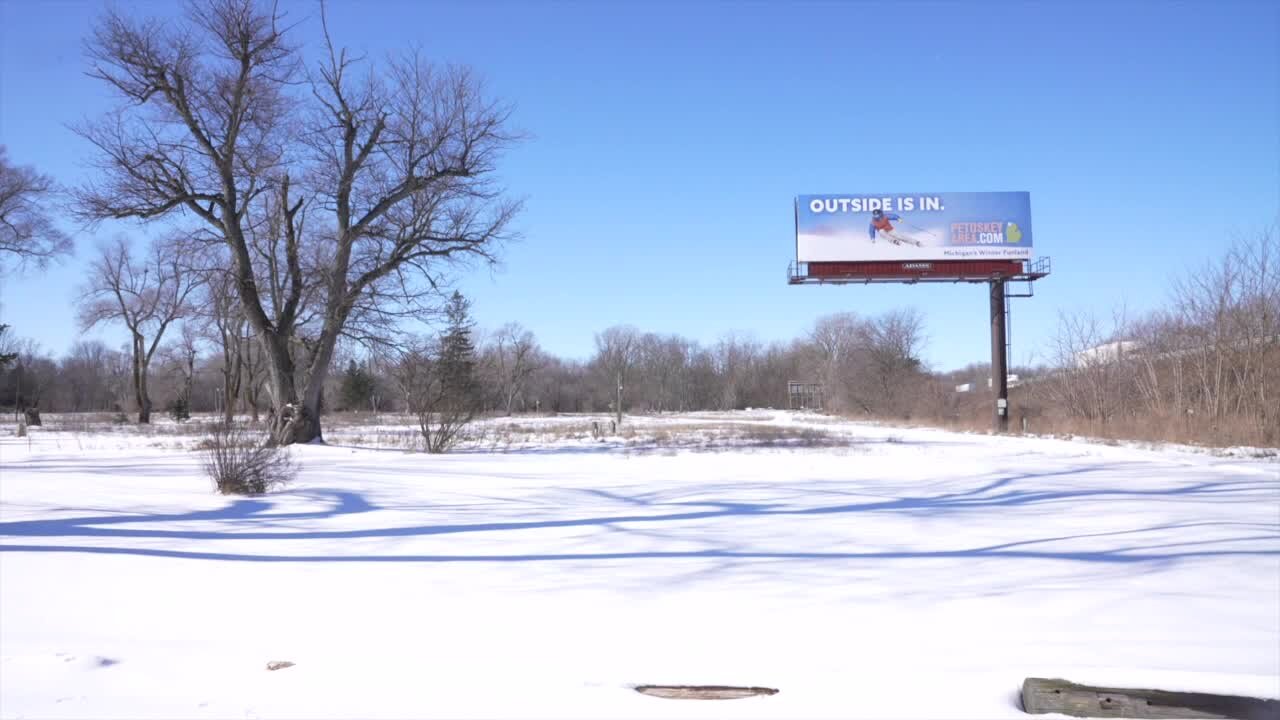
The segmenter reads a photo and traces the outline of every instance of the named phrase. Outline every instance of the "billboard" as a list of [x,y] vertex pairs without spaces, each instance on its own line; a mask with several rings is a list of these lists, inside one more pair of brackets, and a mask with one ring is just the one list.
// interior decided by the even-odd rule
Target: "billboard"
[[979,192],[975,193],[907,193],[827,195],[803,195],[796,198],[796,257],[798,262],[883,261],[928,261],[994,259],[1017,260],[1032,257],[1032,233],[1029,192]]

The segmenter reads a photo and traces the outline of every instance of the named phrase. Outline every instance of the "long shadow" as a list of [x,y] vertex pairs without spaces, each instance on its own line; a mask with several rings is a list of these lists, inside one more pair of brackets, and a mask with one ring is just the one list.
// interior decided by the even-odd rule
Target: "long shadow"
[[156,463],[153,458],[145,458],[90,465],[69,462],[65,464],[40,462],[21,465],[21,470],[25,473],[62,475],[71,474],[146,476],[151,477],[190,473],[197,465],[195,460],[184,463],[176,462]]
[[1119,564],[1163,562],[1195,558],[1234,556],[1280,556],[1280,550],[1212,550],[1169,553],[1135,553],[1120,551],[1059,552],[969,549],[965,550],[821,553],[802,552],[732,551],[708,550],[700,551],[587,553],[487,555],[278,555],[221,553],[154,549],[80,546],[0,545],[0,552],[49,552],[144,556],[166,558],[253,562],[315,562],[338,563],[363,562],[464,563],[503,563],[526,562],[706,559],[742,560],[803,560],[822,561],[946,559],[950,558],[1051,560]]
[[265,521],[322,519],[373,509],[358,493],[339,491],[316,491],[320,496],[329,495],[336,502],[327,510],[307,513],[267,514],[272,505],[264,499],[243,499],[217,510],[176,514],[120,515],[0,522],[0,535],[55,537],[98,537],[175,538],[195,540],[224,540],[267,539],[292,540],[396,537],[572,527],[626,523],[651,523],[707,519],[746,515],[785,515],[903,510],[930,507],[1004,486],[1019,478],[1009,477],[969,491],[926,498],[903,498],[886,501],[801,509],[779,509],[773,505],[703,501],[667,505],[702,507],[710,509],[658,514],[615,515],[565,519],[378,528],[326,531],[280,532],[174,530],[107,527],[100,526],[175,522],[255,519]]
[[[1244,480],[1203,481],[1172,488],[1152,490],[1107,488],[1023,491],[1010,487],[1021,480],[1083,475],[1110,469],[1106,464],[1046,472],[1010,475],[968,490],[924,496],[914,496],[813,507],[787,507],[779,504],[720,501],[658,502],[643,496],[623,500],[627,496],[602,490],[584,489],[575,490],[637,507],[659,510],[652,513],[630,513],[568,518],[336,530],[270,531],[249,528],[273,527],[283,521],[321,520],[378,509],[358,493],[334,490],[319,490],[296,494],[330,502],[327,508],[310,512],[270,513],[271,501],[260,498],[238,500],[220,509],[185,513],[112,515],[0,522],[0,535],[28,537],[168,538],[192,540],[295,540],[406,537],[628,524],[645,526],[672,522],[726,518],[796,516],[895,512],[932,514],[1092,499],[1154,499],[1238,495],[1262,488],[1274,489],[1278,484]],[[227,522],[232,528],[211,530],[138,528],[139,524],[162,523]],[[0,551],[33,551],[33,546],[3,545]],[[880,555],[850,555],[846,557],[912,557],[908,554]],[[191,557],[221,558],[217,553],[189,553]],[[46,551],[60,551],[53,547],[38,546]],[[1045,556],[1063,557],[1062,552]]]
[[[332,501],[329,507],[317,511],[267,514],[274,504],[262,498],[243,498],[217,509],[182,513],[124,514],[113,513],[108,515],[57,520],[16,521],[0,523],[0,535],[57,536],[176,537],[188,537],[186,532],[155,534],[151,531],[133,529],[115,530],[96,526],[162,522],[245,521],[318,520],[376,510],[377,506],[370,503],[357,493],[334,490],[317,489],[305,491],[290,491],[286,493],[313,499]],[[237,533],[213,533],[215,537],[234,538]],[[198,533],[189,536],[195,539],[212,539]]]

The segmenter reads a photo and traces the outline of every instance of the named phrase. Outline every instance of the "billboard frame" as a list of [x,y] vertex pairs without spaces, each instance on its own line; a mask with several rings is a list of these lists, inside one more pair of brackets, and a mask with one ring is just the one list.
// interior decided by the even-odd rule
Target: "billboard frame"
[[[1033,296],[1034,282],[1051,274],[1051,261],[1049,256],[1024,260],[867,261],[792,263],[788,265],[788,285],[844,285],[950,283],[989,284],[989,320],[991,339],[992,388],[995,396],[993,426],[995,433],[1007,432],[1009,415],[1008,392],[1009,319],[1011,312],[1009,298]],[[1008,283],[1025,282],[1026,290],[1020,293],[1008,293]]]
[[996,281],[1023,282],[1030,283],[1048,276],[1051,272],[1051,257],[1044,256],[1029,260],[957,260],[935,261],[864,261],[805,263],[794,262],[788,265],[788,284],[795,285],[817,284],[948,283],[984,283]]

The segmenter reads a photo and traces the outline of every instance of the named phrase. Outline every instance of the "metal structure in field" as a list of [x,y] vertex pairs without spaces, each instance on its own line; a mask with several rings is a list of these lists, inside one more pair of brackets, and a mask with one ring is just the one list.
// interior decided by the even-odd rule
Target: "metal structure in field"
[[819,383],[806,383],[791,381],[788,385],[789,409],[794,410],[823,410],[823,386]]
[[989,286],[992,386],[995,396],[993,421],[996,432],[1008,430],[1009,299],[1033,296],[1033,283],[1051,274],[1049,257],[1033,259],[1029,193],[1008,193],[961,193],[799,196],[796,200],[796,261],[788,269],[788,284],[959,283],[984,283]]

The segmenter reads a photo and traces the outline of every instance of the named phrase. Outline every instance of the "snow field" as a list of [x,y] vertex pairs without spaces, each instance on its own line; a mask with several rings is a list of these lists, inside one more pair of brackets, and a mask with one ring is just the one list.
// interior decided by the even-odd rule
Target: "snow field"
[[[0,717],[253,717],[680,718],[1019,717],[1016,691],[1024,676],[1280,697],[1280,465],[1273,461],[862,425],[786,413],[756,412],[644,418],[633,425],[667,432],[668,442],[608,437],[604,442],[543,430],[565,420],[539,420],[503,449],[434,456],[397,450],[333,445],[294,448],[302,473],[289,490],[252,499],[215,496],[191,450],[151,447],[147,436],[35,432],[31,441],[0,437]],[[718,702],[676,701],[640,696],[630,686],[647,683],[762,685],[781,689],[777,696]],[[298,663],[275,673],[264,669],[273,659]],[[701,444],[684,442],[705,423]],[[753,435],[731,425],[773,428]]]

